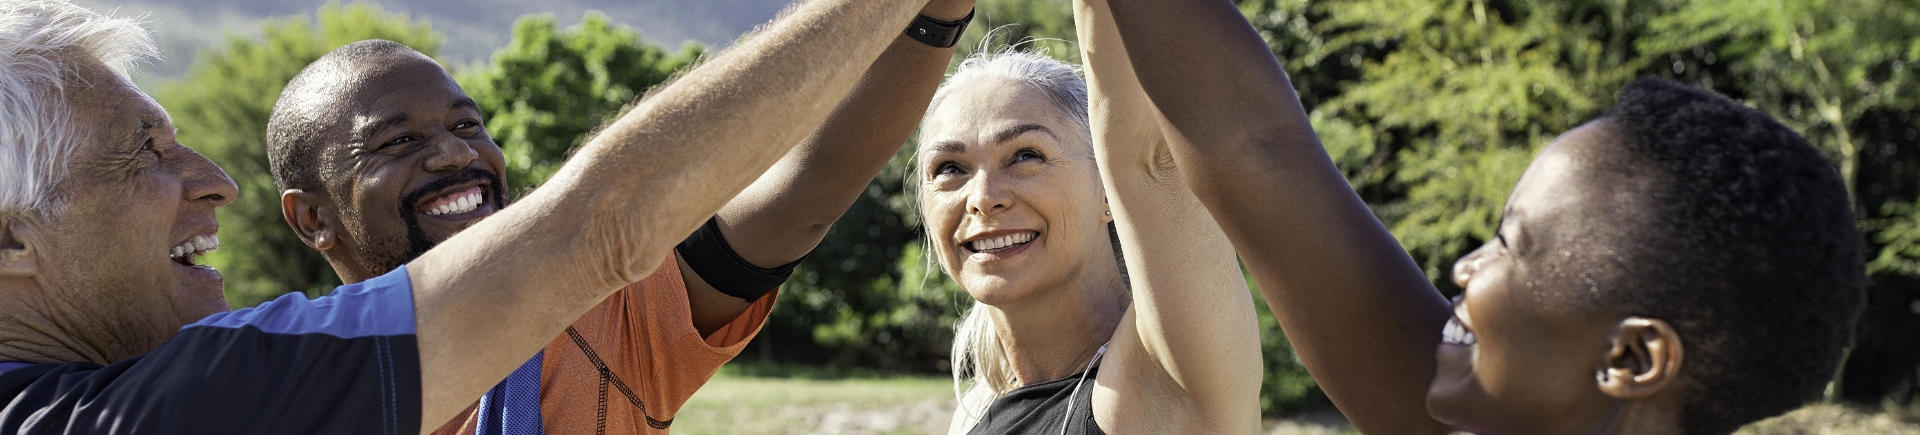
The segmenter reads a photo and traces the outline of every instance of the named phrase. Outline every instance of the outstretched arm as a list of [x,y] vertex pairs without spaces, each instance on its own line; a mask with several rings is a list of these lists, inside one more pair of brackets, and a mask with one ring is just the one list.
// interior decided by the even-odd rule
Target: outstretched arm
[[[900,31],[907,25],[902,21],[886,51],[876,60],[824,122],[783,158],[717,214],[721,232],[744,261],[766,269],[797,261],[817,246],[834,222],[842,215],[912,133],[923,114],[955,49],[937,48],[904,36]],[[685,273],[695,327],[707,334],[737,317],[752,302],[721,293],[695,273]],[[934,0],[919,13],[940,21],[956,21],[970,14],[974,0]]]
[[[1134,75],[1104,0],[1075,0],[1075,19],[1090,89],[1090,113],[1096,153],[1126,261],[1134,297],[1132,321],[1119,327],[1113,357],[1129,360],[1123,367],[1154,367],[1150,374],[1134,379],[1141,370],[1125,370],[1129,378],[1112,388],[1137,390],[1123,396],[1145,400],[1116,400],[1115,406],[1143,406],[1139,411],[1120,409],[1109,415],[1114,419],[1165,418],[1164,406],[1183,406],[1200,421],[1173,422],[1178,427],[1216,433],[1246,433],[1259,431],[1259,381],[1261,362],[1256,311],[1230,242],[1188,187],[1173,160],[1156,113]],[[1108,421],[1116,427],[1151,427],[1152,421]],[[1158,398],[1151,395],[1174,390],[1186,397]],[[1151,384],[1169,380],[1175,388],[1160,388]]]
[[1320,146],[1288,78],[1267,47],[1230,1],[1216,0],[1169,2],[1158,0],[1108,0],[1140,82],[1162,115],[1176,160],[1193,189],[1238,249],[1299,356],[1332,400],[1360,430],[1371,433],[1437,433],[1445,429],[1427,416],[1423,399],[1433,371],[1433,352],[1449,308],[1390,234],[1352,190]]
[[453,416],[608,294],[651,273],[671,249],[816,127],[926,0],[813,0],[785,15],[755,37],[719,55],[648,98],[583,147],[553,179],[516,204],[458,234],[406,266],[414,290],[423,397],[421,431],[430,431]]

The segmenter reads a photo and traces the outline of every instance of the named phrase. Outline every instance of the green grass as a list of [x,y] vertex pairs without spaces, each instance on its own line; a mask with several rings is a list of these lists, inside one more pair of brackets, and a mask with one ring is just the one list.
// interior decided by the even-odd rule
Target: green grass
[[[950,377],[930,375],[893,375],[870,371],[848,371],[817,367],[738,364],[728,366],[689,400],[676,416],[672,431],[677,434],[944,434],[954,406]],[[1817,433],[1846,434],[1920,433],[1920,425],[1877,410],[1863,410],[1834,405],[1815,405],[1744,428],[1740,433],[1760,435]],[[1266,434],[1356,434],[1336,411],[1328,410],[1264,422]]]
[[874,374],[861,374],[856,377],[835,379],[817,372],[803,373],[782,373],[783,377],[764,377],[741,373],[766,373],[762,368],[724,370],[694,395],[675,417],[673,432],[677,434],[790,434],[845,433],[903,434],[944,432],[954,404],[950,378],[935,376],[906,376],[884,377]]

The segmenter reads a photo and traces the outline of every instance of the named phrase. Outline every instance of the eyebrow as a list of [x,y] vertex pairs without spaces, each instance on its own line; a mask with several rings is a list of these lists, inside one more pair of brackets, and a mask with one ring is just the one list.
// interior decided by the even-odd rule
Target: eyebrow
[[[366,138],[377,132],[390,126],[408,121],[411,117],[406,113],[398,113],[361,126],[356,129],[357,137]],[[479,110],[477,102],[468,97],[461,97],[453,100],[448,106],[449,110],[470,109]]]
[[[994,144],[1005,143],[1027,133],[1037,131],[1042,132],[1054,137],[1059,138],[1049,128],[1036,124],[1022,124],[1008,128],[997,133],[993,137]],[[966,145],[958,141],[949,140],[936,143],[930,147],[931,151],[938,153],[965,153]]]
[[373,122],[363,124],[355,129],[356,137],[363,138],[367,138],[379,131],[394,125],[403,123],[410,119],[410,115],[405,113],[399,113],[385,117]]
[[[133,132],[136,138],[150,136],[151,131],[164,125],[165,124],[161,118],[154,116],[141,116],[138,121],[138,128]],[[169,133],[178,134],[178,126],[167,125]]]
[[1014,139],[1026,133],[1034,131],[1040,131],[1056,138],[1058,137],[1047,127],[1035,124],[1023,124],[1011,127],[996,134],[994,138],[995,143],[1003,143]]

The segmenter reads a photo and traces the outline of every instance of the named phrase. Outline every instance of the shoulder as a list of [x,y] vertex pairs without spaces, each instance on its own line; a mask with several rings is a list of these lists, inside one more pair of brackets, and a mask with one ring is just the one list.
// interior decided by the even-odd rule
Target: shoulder
[[391,272],[363,282],[341,286],[325,297],[310,300],[298,293],[290,293],[256,307],[215,314],[185,327],[183,331],[199,328],[256,329],[262,332],[286,335],[321,334],[344,338],[379,336],[412,335],[415,331],[415,323],[412,288],[406,270],[403,266]]

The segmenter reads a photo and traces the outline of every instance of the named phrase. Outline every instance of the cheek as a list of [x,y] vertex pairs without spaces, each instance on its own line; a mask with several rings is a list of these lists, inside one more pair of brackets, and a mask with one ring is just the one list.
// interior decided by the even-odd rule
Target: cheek
[[959,193],[945,192],[932,192],[920,196],[919,204],[923,220],[924,229],[934,245],[935,252],[944,256],[947,252],[946,247],[954,243],[953,233],[962,215],[963,198]]
[[472,142],[472,147],[490,167],[504,176],[504,158],[503,153],[497,144],[489,140],[476,140]]
[[1049,176],[1035,177],[1024,183],[1027,200],[1036,210],[1048,218],[1049,224],[1056,231],[1068,229],[1087,238],[1089,243],[1098,238],[1104,245],[1103,233],[1104,225],[1101,221],[1106,209],[1103,199],[1103,189],[1097,179],[1089,180],[1076,176],[1074,171],[1055,171]]

